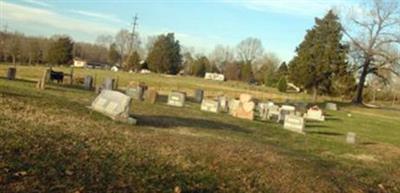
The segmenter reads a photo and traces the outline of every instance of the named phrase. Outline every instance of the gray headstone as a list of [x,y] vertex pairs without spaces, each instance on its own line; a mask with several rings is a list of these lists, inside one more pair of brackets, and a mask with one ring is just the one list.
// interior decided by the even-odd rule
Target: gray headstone
[[134,88],[128,88],[126,91],[126,95],[130,96],[132,99],[139,100],[143,100],[144,92],[144,88],[140,86],[138,86]]
[[115,86],[115,79],[111,78],[107,78],[104,80],[103,87],[102,89],[105,90],[114,90]]
[[91,90],[93,87],[93,77],[91,76],[85,76],[84,81],[84,88],[87,90]]
[[14,80],[16,76],[16,68],[12,67],[10,67],[9,69],[8,67],[7,74],[7,79],[12,80]]
[[304,118],[294,115],[288,115],[286,116],[285,117],[284,124],[284,128],[288,130],[303,134],[304,134],[304,126],[305,128]]
[[104,114],[114,119],[122,119],[127,120],[129,116],[130,109],[131,103],[131,98],[128,96],[124,94],[117,91],[107,90],[102,90],[101,92],[92,103],[91,107],[94,110]]
[[218,99],[219,104],[220,108],[221,111],[224,112],[228,112],[228,107],[229,109],[228,104],[228,100],[226,96],[219,96]]
[[353,132],[348,132],[346,136],[346,142],[350,144],[355,144],[356,142],[356,134]]
[[201,106],[201,110],[204,111],[217,113],[220,112],[220,105],[219,101],[208,99],[203,99]]
[[199,103],[201,103],[203,99],[204,93],[204,91],[200,89],[196,89],[195,92],[195,101]]
[[335,111],[339,110],[338,109],[337,104],[336,103],[332,103],[328,102],[330,103],[326,103],[325,109]]
[[172,91],[169,93],[168,100],[167,104],[171,106],[182,107],[183,107],[186,99],[186,94],[182,92],[174,91]]

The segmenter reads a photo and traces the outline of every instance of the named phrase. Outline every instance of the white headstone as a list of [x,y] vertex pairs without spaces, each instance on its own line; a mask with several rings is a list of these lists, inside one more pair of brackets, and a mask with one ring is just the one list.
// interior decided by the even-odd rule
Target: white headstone
[[203,99],[201,106],[201,110],[204,111],[217,113],[220,112],[220,105],[219,101],[208,99]]
[[129,117],[129,113],[131,104],[131,98],[128,96],[124,94],[117,91],[107,90],[102,90],[101,92],[92,103],[91,108],[92,106],[92,109],[111,117],[111,118],[116,119],[126,119]]
[[273,105],[269,107],[268,110],[267,119],[270,120],[272,116],[276,116],[278,118],[278,122],[279,122],[279,118],[281,113],[280,112],[280,107],[277,105]]
[[226,96],[219,96],[218,98],[220,109],[221,111],[226,112],[228,111],[228,100]]
[[288,115],[295,115],[295,110],[296,110],[294,106],[286,105],[282,105],[280,109],[279,109],[280,111],[278,119],[278,122],[284,120],[285,120],[285,116]]
[[304,126],[305,128],[304,120],[303,118],[298,116],[292,115],[289,115],[285,116],[284,124],[284,128],[288,130],[304,134]]
[[242,95],[241,93],[239,98],[241,103],[242,102],[243,103],[248,102],[252,100],[252,96],[249,94],[242,93]]
[[231,99],[228,103],[229,109],[229,113],[232,115],[240,105],[240,101],[235,99]]
[[337,111],[338,110],[337,105],[336,103],[326,103],[325,109],[330,110]]
[[356,134],[353,132],[348,132],[346,136],[346,142],[350,144],[355,144],[356,142]]
[[318,106],[315,106],[309,109],[308,110],[304,117],[307,119],[312,120],[321,121],[325,121],[325,118],[322,111]]
[[184,106],[186,95],[185,93],[176,91],[172,91],[169,93],[168,100],[167,104],[171,106],[182,107]]

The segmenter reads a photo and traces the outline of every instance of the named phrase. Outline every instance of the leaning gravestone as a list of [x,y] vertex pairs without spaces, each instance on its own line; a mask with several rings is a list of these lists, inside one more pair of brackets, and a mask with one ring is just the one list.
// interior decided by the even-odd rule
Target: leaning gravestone
[[314,106],[310,108],[304,116],[306,119],[311,120],[321,121],[325,121],[325,116],[324,116],[322,111],[318,106]]
[[14,67],[10,67],[9,69],[8,67],[7,74],[7,79],[10,80],[15,80],[16,74],[16,68]]
[[184,106],[186,95],[185,93],[176,91],[172,91],[169,93],[168,100],[167,104],[171,106],[182,107]]
[[194,99],[195,97],[195,102],[200,103],[202,102],[204,94],[204,91],[200,89],[196,89],[195,91],[195,95]]
[[84,88],[87,90],[92,90],[93,86],[93,77],[88,75],[89,76],[85,76],[84,81]]
[[356,142],[356,134],[353,132],[348,132],[346,136],[346,142],[350,144],[355,144]]
[[292,115],[286,115],[285,118],[284,123],[284,127],[285,129],[299,133],[304,134],[304,129],[305,125],[304,122],[304,118],[298,116]]
[[115,120],[119,120],[124,121],[131,122],[129,115],[131,103],[131,98],[128,96],[124,94],[117,91],[107,90],[102,90],[101,92],[92,103],[91,108],[92,109],[108,116]]
[[325,109],[329,110],[336,111],[338,110],[337,105],[336,103],[332,103],[328,102],[330,103],[326,103]]
[[201,104],[201,110],[204,111],[217,113],[220,112],[220,105],[219,101],[208,99],[203,99],[202,103]]

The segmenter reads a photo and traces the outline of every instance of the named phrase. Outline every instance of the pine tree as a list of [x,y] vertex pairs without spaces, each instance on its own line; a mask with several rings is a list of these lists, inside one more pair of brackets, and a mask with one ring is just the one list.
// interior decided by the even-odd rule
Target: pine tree
[[341,43],[342,36],[342,27],[337,16],[330,10],[323,19],[315,18],[315,26],[310,30],[308,30],[304,40],[296,50],[297,54],[289,64],[289,68],[290,80],[306,89],[313,91],[313,100],[315,101],[318,93],[330,94],[332,91],[332,81],[343,73],[347,68],[346,55],[348,51],[347,47]]
[[283,77],[278,81],[278,85],[277,86],[279,91],[282,92],[286,92],[287,90],[287,82],[285,77]]
[[151,70],[156,72],[163,73],[175,74],[179,72],[181,68],[182,58],[180,51],[180,46],[179,41],[175,40],[174,33],[170,33],[166,35],[161,35],[157,37],[157,39],[154,43],[149,52],[147,59],[148,65]]

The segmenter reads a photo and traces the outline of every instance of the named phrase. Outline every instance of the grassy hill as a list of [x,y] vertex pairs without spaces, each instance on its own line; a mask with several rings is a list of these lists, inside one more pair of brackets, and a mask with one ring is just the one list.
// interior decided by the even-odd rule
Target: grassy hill
[[[284,130],[281,125],[273,122],[251,121],[238,119],[225,114],[215,114],[200,111],[199,104],[190,103],[184,108],[175,108],[166,105],[164,101],[160,101],[156,104],[135,101],[132,105],[132,112],[140,122],[135,126],[115,122],[86,108],[95,97],[95,93],[66,85],[52,85],[44,91],[35,90],[35,80],[41,75],[43,68],[37,67],[20,67],[17,73],[19,81],[0,80],[0,192],[265,192],[400,192],[400,111],[396,109],[369,109],[349,106],[343,103],[340,111],[327,111],[327,122],[307,122],[306,135],[301,135]],[[209,95],[222,92],[237,96],[241,92],[248,92],[258,96],[264,96],[275,100],[294,99],[307,99],[308,96],[294,94],[282,95],[272,88],[251,87],[241,83],[233,82],[220,83],[191,77],[167,77],[160,75],[142,75],[119,72],[115,73],[105,70],[75,70],[77,76],[96,74],[98,83],[104,76],[119,76],[120,86],[124,86],[130,81],[142,81],[165,92],[171,89],[185,90],[191,93],[194,88],[204,88]],[[356,132],[358,144],[350,145],[345,143],[345,136],[348,131]],[[1,66],[0,74],[5,74],[5,67]]]

